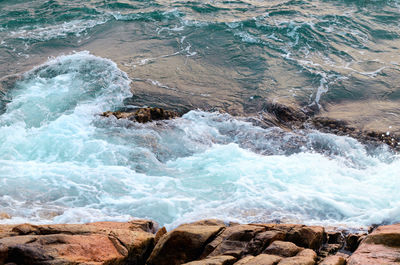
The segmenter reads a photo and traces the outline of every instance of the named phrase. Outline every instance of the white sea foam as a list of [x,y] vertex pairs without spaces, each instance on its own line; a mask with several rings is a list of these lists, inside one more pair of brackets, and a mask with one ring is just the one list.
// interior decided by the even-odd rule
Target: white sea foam
[[16,31],[12,31],[9,33],[10,37],[25,40],[43,41],[47,41],[53,39],[66,38],[69,34],[73,34],[78,37],[87,33],[88,30],[98,25],[106,23],[110,19],[106,16],[95,19],[85,20],[74,20],[66,22],[60,24],[43,26],[36,26],[33,28],[29,27],[25,27],[20,29]]
[[397,191],[400,181],[397,176],[400,169],[400,160],[385,147],[371,152],[355,139],[320,133],[316,131],[289,133],[277,128],[260,128],[243,119],[236,119],[226,114],[192,111],[177,119],[155,123],[141,124],[113,117],[105,118],[97,114],[123,106],[123,99],[130,96],[129,79],[113,62],[84,52],[55,58],[27,73],[8,96],[11,101],[0,118],[0,208],[13,216],[12,220],[1,220],[5,223],[26,221],[41,223],[85,222],[99,220],[128,220],[132,217],[151,218],[169,227],[192,220],[212,217],[243,222],[260,222],[277,220],[302,222],[312,224],[341,224],[351,226],[400,221],[400,195]]

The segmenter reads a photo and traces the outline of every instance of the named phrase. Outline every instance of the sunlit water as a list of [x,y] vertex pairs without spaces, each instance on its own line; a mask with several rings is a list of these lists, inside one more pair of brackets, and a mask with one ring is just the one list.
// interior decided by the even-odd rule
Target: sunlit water
[[128,76],[110,60],[90,55],[87,51],[58,57],[28,72],[1,100],[6,103],[5,112],[0,115],[0,210],[10,214],[13,219],[0,221],[6,223],[32,222],[45,223],[83,222],[103,220],[128,220],[133,217],[154,219],[161,224],[172,227],[180,223],[205,218],[219,218],[227,221],[254,222],[283,221],[356,227],[378,223],[392,223],[400,220],[400,162],[399,158],[386,147],[370,148],[349,137],[340,137],[315,131],[286,132],[278,128],[259,128],[246,120],[223,114],[194,110],[177,119],[143,124],[112,117],[106,118],[99,115],[104,111],[117,109],[124,106],[124,99],[131,96]]

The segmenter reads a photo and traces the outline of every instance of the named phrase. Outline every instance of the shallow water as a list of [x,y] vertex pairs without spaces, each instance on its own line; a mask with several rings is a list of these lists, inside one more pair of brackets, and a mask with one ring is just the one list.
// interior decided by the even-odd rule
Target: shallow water
[[83,52],[55,58],[26,73],[2,99],[6,104],[5,111],[0,116],[0,210],[10,214],[13,219],[0,221],[4,223],[34,222],[39,223],[85,222],[103,220],[128,220],[133,217],[154,219],[162,225],[173,227],[181,223],[204,218],[218,218],[228,221],[251,222],[267,222],[274,221],[334,225],[356,228],[376,223],[391,223],[400,221],[400,196],[398,192],[400,163],[399,157],[385,146],[368,147],[351,138],[311,131],[288,132],[278,128],[263,128],[253,125],[247,118],[235,118],[227,114],[197,110],[188,112],[181,118],[166,121],[141,124],[112,117],[106,118],[98,115],[107,110],[114,110],[126,106],[123,100],[131,96],[129,77],[114,62]]

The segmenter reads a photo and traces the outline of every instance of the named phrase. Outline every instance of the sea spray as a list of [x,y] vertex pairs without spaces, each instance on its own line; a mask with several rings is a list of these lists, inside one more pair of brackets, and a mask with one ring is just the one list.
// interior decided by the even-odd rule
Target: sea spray
[[112,61],[94,56],[85,52],[55,58],[25,74],[6,95],[8,101],[5,112],[0,116],[0,207],[14,218],[2,223],[37,222],[71,223],[101,220],[127,220],[132,217],[150,218],[170,227],[199,218],[215,218],[243,222],[293,221],[311,224],[344,225],[354,227],[376,223],[392,223],[400,220],[400,195],[397,191],[400,181],[397,175],[400,169],[400,160],[386,147],[371,149],[352,138],[311,131],[288,132],[275,127],[261,128],[242,118],[235,118],[229,115],[194,110],[177,119],[141,124],[126,120],[99,116],[103,111],[114,110],[124,106],[123,100],[131,95],[129,78]]

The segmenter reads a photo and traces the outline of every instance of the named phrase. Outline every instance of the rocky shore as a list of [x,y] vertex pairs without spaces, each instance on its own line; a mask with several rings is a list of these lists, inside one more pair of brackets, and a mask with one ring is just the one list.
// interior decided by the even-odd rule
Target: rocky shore
[[[400,138],[393,133],[382,131],[365,131],[356,128],[344,121],[318,116],[318,111],[310,109],[297,109],[293,107],[275,103],[265,103],[261,106],[262,111],[258,113],[259,119],[249,118],[254,123],[262,127],[266,127],[275,126],[289,130],[296,130],[303,129],[310,130],[314,129],[322,132],[335,134],[341,136],[348,136],[356,139],[363,143],[374,145],[380,144],[384,144],[397,151],[400,151]],[[106,117],[114,116],[118,119],[127,119],[138,122],[143,123],[161,120],[166,120],[180,117],[183,113],[173,110],[167,110],[157,107],[147,107],[143,108],[139,108],[123,111],[106,111],[100,115]]]
[[308,226],[296,224],[249,224],[225,223],[219,220],[205,220],[181,225],[169,232],[164,228],[158,229],[157,224],[150,220],[133,220],[129,222],[103,222],[80,224],[34,225],[29,224],[11,225],[0,225],[0,264],[27,264],[69,265],[74,264],[141,265],[175,265],[179,264],[196,265],[320,265],[379,265],[400,264],[400,224],[382,226],[372,229],[368,233],[356,233],[317,226]]

